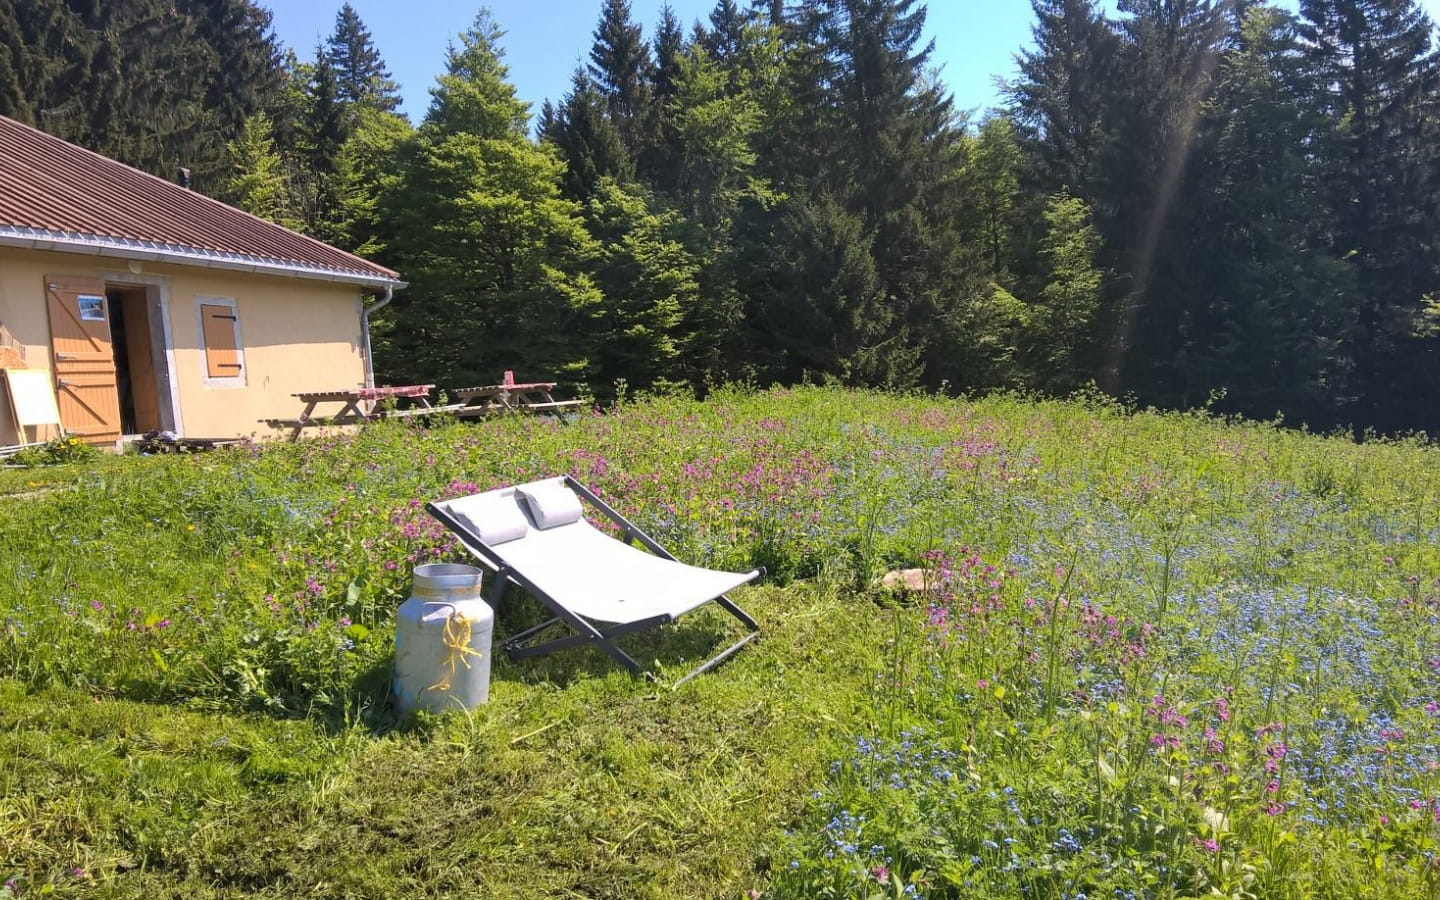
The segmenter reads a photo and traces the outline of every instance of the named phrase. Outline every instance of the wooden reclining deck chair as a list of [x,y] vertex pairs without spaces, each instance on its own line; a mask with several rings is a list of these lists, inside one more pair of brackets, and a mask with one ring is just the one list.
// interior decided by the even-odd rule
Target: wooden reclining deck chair
[[[522,588],[550,609],[555,617],[513,636],[500,645],[513,661],[593,642],[632,672],[640,675],[645,668],[613,642],[618,636],[666,624],[713,600],[750,630],[740,639],[676,682],[676,686],[722,663],[759,634],[759,624],[726,596],[727,591],[763,576],[763,568],[739,574],[699,568],[681,563],[645,533],[568,475],[426,505],[428,512],[458,536],[463,545],[496,574],[485,599],[495,609],[511,585]],[[608,536],[584,519],[582,500],[622,529],[625,541]],[[530,642],[547,629],[563,622],[576,633],[537,644]],[[646,550],[631,545],[637,540]]]

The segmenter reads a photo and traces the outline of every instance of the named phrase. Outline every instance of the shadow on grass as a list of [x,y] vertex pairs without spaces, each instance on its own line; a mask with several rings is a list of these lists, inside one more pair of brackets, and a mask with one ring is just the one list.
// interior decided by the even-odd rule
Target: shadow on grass
[[[539,657],[511,661],[500,647],[506,639],[551,617],[549,610],[522,592],[513,590],[501,604],[492,645],[491,683],[502,681],[527,685],[550,684],[563,689],[586,679],[601,679],[626,669],[620,662],[593,645],[569,648]],[[738,639],[745,631],[739,622],[717,606],[712,605],[693,612],[674,623],[619,637],[615,643],[644,667],[646,674],[635,679],[653,676],[662,684],[678,679]],[[351,696],[367,711],[362,719],[365,729],[378,734],[397,729],[409,730],[417,725],[414,716],[402,716],[395,707],[390,691],[393,674],[393,653],[353,680]],[[562,623],[554,626],[540,637],[541,641],[567,636],[574,632]],[[330,725],[350,729],[356,721],[335,709]]]
[[[281,672],[272,672],[266,690],[245,696],[197,695],[160,690],[147,679],[132,679],[109,695],[132,702],[174,706],[177,702],[198,711],[255,715],[276,720],[304,721],[328,737],[358,729],[375,737],[397,730],[408,731],[416,726],[415,716],[402,715],[393,702],[394,653],[391,647],[353,675],[343,689],[336,691],[308,691]],[[506,639],[551,617],[549,610],[522,592],[513,590],[501,605],[491,649],[491,681],[531,685],[548,684],[564,689],[587,679],[600,679],[628,671],[622,664],[591,644],[568,648],[543,656],[511,661],[500,647]],[[615,642],[662,685],[679,679],[744,634],[743,626],[713,603],[673,623],[618,638]],[[574,634],[564,623],[553,626],[539,638],[547,640]]]
[[[662,683],[679,678],[739,638],[745,632],[740,623],[717,606],[711,605],[691,613],[674,623],[618,637],[615,643]],[[502,632],[497,630],[492,678],[530,684],[546,683],[566,687],[583,678],[604,677],[616,671],[626,671],[622,664],[594,645],[586,645],[512,662],[498,648],[506,638],[548,618],[548,612],[530,597],[520,597],[501,605],[520,607]],[[540,641],[567,636],[574,633],[567,625],[557,624],[539,637]]]
[[[550,683],[563,688],[582,678],[606,676],[614,671],[626,671],[622,664],[594,645],[584,645],[541,656],[511,662],[499,648],[508,637],[553,617],[549,610],[521,591],[511,591],[498,610],[492,678],[515,681],[526,684]],[[687,615],[673,623],[618,637],[614,643],[663,682],[680,677],[740,637],[744,630],[738,621],[713,603]],[[537,638],[539,642],[575,634],[566,624],[555,625]]]

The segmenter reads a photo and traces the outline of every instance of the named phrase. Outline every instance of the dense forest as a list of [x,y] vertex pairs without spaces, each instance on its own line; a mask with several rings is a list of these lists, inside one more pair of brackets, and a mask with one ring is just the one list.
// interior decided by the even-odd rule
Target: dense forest
[[1062,395],[1090,387],[1166,407],[1198,406],[1325,429],[1343,424],[1386,431],[1440,427],[1440,92],[1433,25],[1412,0],[1299,0],[1298,11],[1250,0],[1119,0],[1113,17],[1091,0],[1032,0],[1036,24],[1001,109],[980,114],[955,108],[922,40],[925,6],[912,0],[719,0],[706,21],[683,25],[667,8],[650,36],[634,20],[629,0],[602,0],[588,63],[574,72],[570,91],[532,113],[507,81],[501,26],[484,10],[450,48],[418,126],[396,113],[399,95],[370,34],[351,6],[339,9],[333,34],[304,59],[279,47],[266,9],[248,0],[0,0],[0,112],[168,178],[185,165],[197,189],[400,270],[407,281],[376,330],[381,377],[453,385],[493,381],[502,368],[584,384],[603,398],[618,390],[811,380],[956,392],[1014,388]]

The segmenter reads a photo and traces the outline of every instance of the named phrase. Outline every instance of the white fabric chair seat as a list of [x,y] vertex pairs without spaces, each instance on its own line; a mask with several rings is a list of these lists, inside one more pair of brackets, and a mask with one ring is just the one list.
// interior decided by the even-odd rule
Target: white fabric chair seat
[[[758,577],[760,572],[736,573],[705,569],[669,560],[611,537],[582,518],[567,524],[541,529],[522,492],[570,492],[560,477],[447,501],[436,505],[456,518],[495,555],[568,610],[590,620],[615,624],[628,624],[661,615],[678,617]],[[513,527],[521,516],[530,527]],[[488,567],[494,563],[477,553]],[[498,540],[486,540],[493,533]]]
[[737,574],[700,568],[668,560],[611,538],[583,519],[574,523],[543,530],[532,530],[525,538],[493,547],[494,552],[550,596],[561,600],[570,611],[594,621],[623,624],[666,614],[676,618],[755,578],[754,573]]

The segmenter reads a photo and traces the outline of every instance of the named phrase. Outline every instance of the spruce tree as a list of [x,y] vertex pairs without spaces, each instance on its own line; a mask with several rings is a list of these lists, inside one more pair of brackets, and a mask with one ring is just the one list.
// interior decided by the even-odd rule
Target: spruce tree
[[663,106],[676,95],[680,67],[680,58],[685,46],[683,31],[671,6],[665,4],[661,9],[659,22],[653,42],[654,67],[653,72],[653,98]]
[[706,32],[703,46],[716,61],[724,65],[735,59],[741,52],[745,39],[744,32],[750,17],[740,9],[735,0],[718,0],[709,15],[710,27]]
[[838,380],[847,384],[907,386],[918,378],[919,352],[907,342],[875,264],[872,238],[859,215],[850,212],[834,199],[823,194],[807,199],[786,199],[773,212],[756,218],[742,233],[744,261],[737,280],[746,305],[742,334],[749,358],[762,380],[794,383],[803,380]]
[[343,239],[342,211],[338,177],[340,152],[350,132],[351,122],[347,111],[339,97],[336,73],[322,45],[317,44],[306,99],[306,114],[300,137],[300,155],[304,162],[305,232],[327,242],[334,242]]
[[386,227],[379,199],[397,173],[399,150],[414,132],[407,118],[364,104],[355,108],[350,132],[337,156],[333,187],[338,206],[338,220],[334,229],[336,247],[365,256],[382,253],[385,245]]
[[[823,105],[816,119],[828,141],[815,184],[820,191],[834,196],[864,224],[887,305],[891,331],[873,343],[867,368],[890,381],[905,373],[918,378],[921,370],[909,360],[933,348],[932,357],[958,358],[963,354],[951,345],[965,336],[945,329],[943,323],[958,321],[951,308],[969,293],[971,271],[956,257],[953,218],[960,210],[946,200],[955,196],[944,184],[949,151],[954,142],[950,102],[942,87],[925,75],[933,45],[921,42],[926,11],[912,0],[821,0],[808,13],[817,15],[819,62],[811,74],[820,80],[806,91]],[[894,353],[893,363],[882,358]]]
[[271,121],[265,113],[257,113],[248,121],[240,137],[229,145],[234,170],[221,195],[226,202],[252,214],[295,230],[303,229],[303,223],[297,213],[281,157],[275,145]]
[[1293,17],[1276,8],[1258,5],[1238,14],[1235,48],[1223,61],[1214,98],[1207,108],[1205,129],[1214,141],[1191,168],[1196,185],[1186,201],[1193,207],[1184,239],[1185,254],[1204,264],[1192,266],[1192,335],[1186,378],[1194,397],[1225,394],[1217,408],[1263,418],[1282,414],[1286,420],[1324,427],[1337,423],[1338,407],[1330,393],[1346,379],[1343,347],[1355,323],[1345,301],[1355,291],[1354,273],[1326,251],[1324,197],[1320,190],[1321,165],[1307,149],[1325,118],[1306,98],[1304,60],[1296,42]]
[[678,147],[678,174],[673,197],[694,223],[715,233],[726,232],[740,200],[756,186],[750,177],[757,159],[752,142],[761,122],[761,112],[753,94],[730,94],[727,75],[702,47],[695,45],[682,57],[680,79],[674,111],[674,123]]
[[677,99],[680,88],[682,57],[685,51],[683,31],[671,7],[667,4],[661,8],[660,19],[653,42],[654,66],[652,73],[652,120],[649,138],[635,160],[637,177],[662,194],[674,193],[679,177],[679,137],[675,122]]
[[1090,212],[1084,201],[1060,191],[1048,199],[1044,211],[1045,233],[1038,249],[1048,278],[1028,315],[1021,359],[1033,383],[1050,392],[1065,393],[1081,387],[1092,378],[1098,362],[1095,358],[1098,320],[1102,307],[1105,272],[1095,264],[1101,241],[1090,220]]
[[1120,40],[1093,0],[1031,0],[1036,22],[1032,29],[1034,46],[1019,53],[1020,79],[1008,88],[1009,101],[1037,155],[1035,174],[1042,190],[1064,190],[1083,195],[1096,190],[1096,164],[1107,140],[1106,99],[1112,96]]
[[63,0],[0,0],[0,112],[170,180],[182,165],[192,170],[196,190],[217,191],[229,174],[228,142],[238,137],[248,117],[268,106],[278,81],[278,54],[267,11],[246,0],[126,0],[114,3],[70,3]]
[[381,204],[388,231],[384,259],[404,271],[412,286],[398,295],[376,347],[382,369],[398,378],[428,380],[454,386],[492,382],[507,368],[527,379],[553,378],[573,384],[584,380],[591,365],[591,317],[603,299],[586,272],[597,248],[585,230],[579,205],[559,195],[563,165],[548,148],[532,143],[526,134],[526,105],[517,99],[501,57],[499,27],[483,10],[447,57],[446,72],[438,78],[424,122],[400,153],[399,172]]
[[[271,108],[281,87],[282,72],[280,48],[272,27],[272,13],[251,0],[180,0],[178,7],[193,17],[198,37],[214,55],[204,79],[203,109],[213,129],[227,139],[239,134],[252,115]],[[190,164],[202,181],[208,174],[208,162],[196,159]],[[167,73],[166,81],[176,76]]]
[[1406,410],[1427,384],[1428,373],[1414,363],[1423,358],[1410,333],[1425,296],[1440,289],[1440,268],[1435,261],[1440,217],[1434,133],[1435,97],[1440,81],[1432,45],[1432,24],[1413,0],[1301,0],[1302,34],[1317,100],[1328,121],[1316,145],[1326,164],[1332,252],[1351,263],[1359,282],[1354,308],[1357,320],[1350,344],[1354,369],[1350,411],[1353,420],[1387,429],[1414,423]]
[[594,41],[590,54],[589,73],[607,102],[611,118],[619,132],[627,152],[633,156],[643,150],[650,138],[651,61],[648,44],[644,41],[640,25],[632,21],[630,0],[606,0],[594,34]]
[[1208,300],[1195,290],[1199,270],[1209,263],[1186,252],[1185,238],[1199,204],[1194,198],[1199,184],[1192,176],[1192,162],[1205,156],[1214,134],[1204,127],[1204,111],[1213,96],[1221,63],[1232,38],[1223,4],[1202,0],[1121,0],[1123,45],[1119,62],[1121,77],[1107,101],[1115,130],[1102,163],[1102,188],[1096,192],[1095,207],[1104,224],[1116,268],[1128,274],[1127,296],[1120,302],[1102,385],[1117,390],[1122,384],[1150,402],[1173,406],[1206,400],[1188,373],[1201,326],[1196,317]]
[[594,196],[603,177],[626,183],[634,178],[634,167],[624,147],[618,130],[610,119],[606,101],[584,69],[576,69],[572,79],[572,87],[562,104],[542,131],[542,138],[555,147],[567,167],[561,186],[566,196],[579,201],[588,201]]
[[334,31],[327,41],[327,58],[336,75],[337,97],[341,103],[368,106],[387,112],[395,111],[400,101],[398,85],[392,80],[380,54],[373,44],[370,33],[352,6],[347,1],[337,14]]
[[[620,379],[634,389],[646,390],[683,384],[704,367],[705,340],[695,347],[692,314],[700,303],[700,263],[676,236],[681,224],[676,212],[655,212],[642,194],[627,191],[613,179],[605,178],[596,186],[586,206],[587,228],[598,244],[592,270],[594,281],[607,298],[594,313],[595,357],[590,379],[603,398]],[[702,360],[688,358],[698,350]]]

